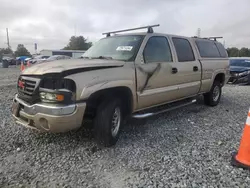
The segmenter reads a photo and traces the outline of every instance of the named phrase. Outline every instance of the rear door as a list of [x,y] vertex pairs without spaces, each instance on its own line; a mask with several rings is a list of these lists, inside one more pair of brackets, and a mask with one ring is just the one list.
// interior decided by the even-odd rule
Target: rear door
[[180,98],[184,98],[196,95],[199,92],[201,84],[201,76],[202,70],[200,61],[199,61],[195,55],[194,51],[194,47],[189,38],[179,37],[171,37],[177,58],[175,63],[175,67],[177,71],[178,76],[176,77],[178,84],[178,90],[177,97]]

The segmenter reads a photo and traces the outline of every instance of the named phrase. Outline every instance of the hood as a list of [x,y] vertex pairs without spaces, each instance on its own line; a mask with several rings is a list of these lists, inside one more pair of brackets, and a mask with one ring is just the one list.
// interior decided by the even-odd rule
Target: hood
[[33,65],[22,72],[23,75],[40,75],[52,73],[61,73],[67,71],[75,70],[79,69],[90,68],[96,68],[101,69],[99,68],[117,67],[122,66],[126,63],[122,61],[111,60],[95,59],[69,59],[65,60],[58,60],[50,62],[43,62],[36,64]]
[[234,66],[230,66],[230,72],[237,72],[238,73],[250,70],[250,67],[246,67]]

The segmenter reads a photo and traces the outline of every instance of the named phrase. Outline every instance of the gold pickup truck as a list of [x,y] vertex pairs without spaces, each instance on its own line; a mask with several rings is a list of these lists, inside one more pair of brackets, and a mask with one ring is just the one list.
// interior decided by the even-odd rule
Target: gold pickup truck
[[[229,62],[227,53],[222,44],[213,39],[208,38],[186,37],[166,34],[154,33],[153,28],[156,25],[139,28],[103,33],[107,36],[95,44],[79,59],[62,60],[34,65],[23,71],[18,80],[17,87],[18,91],[14,98],[12,108],[12,114],[16,122],[30,128],[48,132],[64,132],[81,127],[85,119],[93,120],[94,134],[98,142],[105,146],[112,146],[117,142],[122,124],[127,117],[144,118],[163,112],[194,103],[198,95],[204,95],[204,104],[211,106],[216,106],[220,100],[222,88],[229,78]],[[124,33],[125,31],[147,28],[147,32]],[[123,34],[116,33],[123,32]]]

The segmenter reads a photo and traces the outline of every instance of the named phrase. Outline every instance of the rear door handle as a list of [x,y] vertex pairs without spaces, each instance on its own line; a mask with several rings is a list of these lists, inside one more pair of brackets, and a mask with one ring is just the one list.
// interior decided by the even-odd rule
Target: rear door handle
[[194,72],[198,71],[198,67],[196,66],[194,66],[193,69]]
[[178,71],[178,69],[174,67],[172,69],[172,74],[176,74]]

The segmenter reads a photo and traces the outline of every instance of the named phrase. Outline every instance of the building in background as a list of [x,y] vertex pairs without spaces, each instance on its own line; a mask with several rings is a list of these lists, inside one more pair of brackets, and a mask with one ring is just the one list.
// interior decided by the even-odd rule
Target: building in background
[[82,54],[83,55],[86,52],[82,50],[49,50],[45,49],[40,51],[40,55],[48,56],[57,55],[64,55],[69,56],[73,58],[80,58]]

